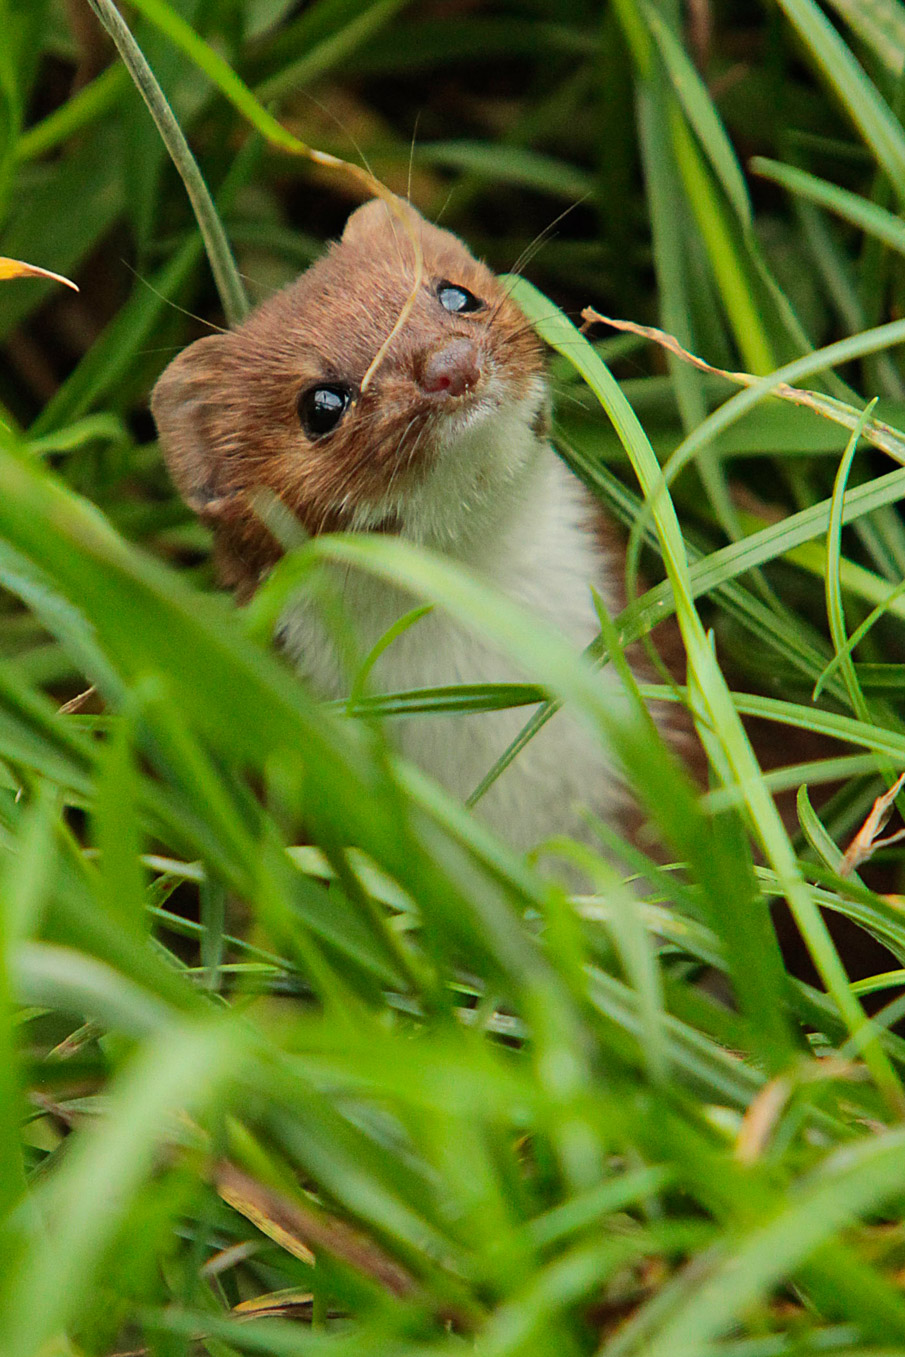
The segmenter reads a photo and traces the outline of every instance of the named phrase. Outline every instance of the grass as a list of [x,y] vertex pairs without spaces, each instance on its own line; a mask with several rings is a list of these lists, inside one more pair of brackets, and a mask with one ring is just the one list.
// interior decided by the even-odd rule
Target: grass
[[[0,282],[0,1354],[5,1357],[436,1355],[472,1350],[486,1357],[771,1357],[905,1352],[905,1047],[902,1037],[905,947],[899,846],[843,877],[841,854],[905,761],[902,714],[905,443],[902,100],[903,14],[897,0],[714,9],[710,36],[667,3],[538,0],[495,7],[377,0],[135,0],[120,47],[142,79],[167,144],[86,6],[0,0],[0,251],[76,279],[78,297],[41,278]],[[502,273],[530,252],[515,295],[551,349],[558,449],[630,535],[630,565],[652,581],[602,633],[595,658],[623,669],[620,649],[674,611],[688,656],[688,684],[635,692],[632,721],[614,724],[591,668],[519,609],[458,569],[392,538],[323,537],[291,551],[243,611],[215,591],[208,534],[174,496],[145,410],[149,388],[173,351],[294,276],[337,231],[372,175],[460,233]],[[556,840],[523,860],[392,750],[393,719],[444,710],[451,721],[499,705],[524,706],[525,730],[471,800],[563,704],[617,752],[652,823],[641,848],[600,827],[600,851]],[[341,707],[316,702],[270,646],[285,599],[334,562],[374,572],[495,638],[526,674],[523,684],[375,694],[363,669]],[[665,754],[642,714],[651,696],[689,702],[708,746],[712,786],[700,795]],[[668,331],[716,367],[755,375],[745,391],[634,336],[575,328],[585,305]],[[764,773],[741,717],[769,723],[781,759]],[[580,868],[589,891],[573,894],[537,861]],[[807,408],[776,397],[781,382],[815,389]],[[772,794],[796,791],[798,823],[779,818]],[[99,697],[61,714],[91,684]]]

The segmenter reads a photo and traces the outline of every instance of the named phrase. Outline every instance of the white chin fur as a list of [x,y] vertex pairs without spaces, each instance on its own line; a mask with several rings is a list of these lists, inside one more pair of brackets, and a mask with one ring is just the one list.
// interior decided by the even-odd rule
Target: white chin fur
[[498,378],[492,377],[482,398],[461,409],[454,409],[429,432],[430,447],[425,450],[428,471],[414,483],[408,478],[404,489],[393,488],[372,504],[356,506],[350,526],[353,531],[374,531],[389,520],[398,523],[401,536],[458,556],[483,535],[492,520],[497,518],[527,469],[545,446],[532,427],[546,399],[546,384],[538,377],[521,401],[511,402]]

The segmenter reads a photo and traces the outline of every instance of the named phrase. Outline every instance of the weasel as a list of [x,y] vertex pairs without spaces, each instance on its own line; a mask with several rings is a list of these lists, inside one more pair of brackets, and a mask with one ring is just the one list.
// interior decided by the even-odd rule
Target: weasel
[[[246,600],[282,553],[252,504],[261,488],[275,494],[310,534],[338,530],[394,532],[460,562],[559,629],[580,650],[599,632],[591,585],[614,612],[624,605],[622,548],[613,527],[600,524],[600,509],[553,451],[549,439],[549,398],[542,345],[499,281],[453,234],[429,223],[403,204],[423,252],[423,279],[413,308],[363,392],[363,380],[412,291],[416,267],[410,239],[383,200],[372,200],[353,212],[339,241],[296,281],[264,303],[235,331],[200,339],[180,354],[163,373],[153,392],[152,407],[168,467],[184,499],[213,529],[219,578]],[[606,752],[564,711],[532,740],[478,803],[478,813],[512,844],[524,849],[557,832],[589,837],[581,807],[624,828],[634,820],[631,800]],[[375,665],[373,680],[385,692],[424,687],[524,679],[493,646],[435,609],[394,640]],[[461,798],[470,793],[525,723],[524,709],[481,714],[409,718],[394,724],[401,751]],[[301,600],[283,618],[281,639],[293,662],[322,696],[343,697],[348,681],[314,605]],[[341,578],[343,597],[362,644],[368,649],[415,601],[376,578],[355,573]],[[688,739],[688,722],[672,704],[659,721],[674,744]],[[616,707],[626,699],[611,666],[600,673]]]

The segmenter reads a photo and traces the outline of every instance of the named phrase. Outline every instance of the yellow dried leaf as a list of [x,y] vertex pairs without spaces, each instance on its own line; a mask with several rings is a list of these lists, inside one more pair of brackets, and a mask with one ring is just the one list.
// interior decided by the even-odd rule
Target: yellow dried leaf
[[78,286],[66,277],[34,265],[8,258],[0,257],[0,281],[21,277],[33,277],[49,279],[60,283],[78,292]]

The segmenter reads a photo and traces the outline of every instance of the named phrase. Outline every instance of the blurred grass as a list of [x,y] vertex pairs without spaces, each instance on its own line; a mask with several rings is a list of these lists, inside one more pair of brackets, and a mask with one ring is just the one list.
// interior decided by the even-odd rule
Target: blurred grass
[[[296,141],[363,165],[463,236],[502,273],[528,252],[519,299],[553,349],[557,448],[628,531],[652,586],[604,628],[596,659],[622,667],[621,649],[675,610],[690,662],[685,689],[644,688],[631,721],[615,729],[589,666],[481,583],[396,541],[325,538],[289,553],[244,613],[214,591],[207,534],[173,494],[146,414],[149,388],[173,352],[224,316],[187,199],[145,108],[83,0],[0,0],[0,250],[78,280],[78,296],[38,279],[2,283],[0,290],[0,1344],[1,1357],[296,1354],[744,1357],[905,1351],[903,1127],[905,946],[899,846],[880,851],[881,874],[840,877],[841,853],[904,758],[902,609],[905,377],[902,367],[905,11],[898,0],[781,0],[777,8],[579,0],[311,0],[144,0],[125,14],[198,161],[253,301],[294,276],[338,230],[362,190],[351,178],[287,157],[250,130],[272,114]],[[557,840],[522,860],[392,750],[393,718],[523,704],[527,738],[565,702],[618,751],[652,824],[640,847],[599,826],[600,851]],[[286,598],[337,559],[391,579],[493,636],[517,658],[526,683],[380,695],[360,675],[343,710],[314,702],[267,644]],[[881,452],[812,412],[769,398],[772,377],[741,393],[630,336],[579,335],[570,321],[586,305],[666,329],[713,364],[802,383],[895,427]],[[650,732],[640,702],[654,696],[691,704],[713,765],[708,794],[695,792]],[[762,774],[739,715],[770,723],[775,756]],[[797,789],[800,833],[778,819],[770,795]],[[78,712],[57,710],[92,684],[100,695]]]

